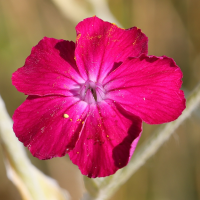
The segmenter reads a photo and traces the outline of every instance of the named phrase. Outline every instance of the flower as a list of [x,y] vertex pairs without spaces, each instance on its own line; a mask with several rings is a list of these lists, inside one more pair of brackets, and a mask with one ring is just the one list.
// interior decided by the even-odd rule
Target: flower
[[90,177],[103,177],[113,174],[119,169],[127,165],[134,151],[142,132],[142,120],[150,124],[159,124],[175,120],[181,114],[185,107],[184,93],[180,89],[182,82],[182,72],[172,59],[165,56],[159,57],[147,56],[147,38],[138,28],[134,27],[126,30],[95,17],[85,19],[76,26],[77,36],[76,43],[67,41],[44,37],[32,50],[23,67],[13,73],[12,82],[19,91],[29,95],[25,101],[15,112],[13,116],[14,123],[13,128],[17,137],[30,151],[32,155],[40,159],[49,159],[57,156],[61,157],[67,153],[74,164],[78,165],[82,173]]

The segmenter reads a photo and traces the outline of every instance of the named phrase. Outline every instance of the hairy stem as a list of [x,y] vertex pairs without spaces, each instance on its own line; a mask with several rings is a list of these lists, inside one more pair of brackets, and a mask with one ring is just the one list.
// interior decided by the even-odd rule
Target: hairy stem
[[69,200],[70,198],[68,192],[59,187],[56,181],[45,175],[35,167],[32,164],[28,158],[22,143],[18,141],[13,131],[12,127],[13,123],[7,112],[5,105],[0,95],[0,134],[1,144],[3,148],[3,152],[5,159],[5,164],[8,178],[15,184],[19,191],[23,200]]
[[65,17],[69,19],[75,23],[77,23],[84,19],[85,18],[93,16],[95,13],[91,11],[88,10],[86,6],[83,5],[85,4],[81,4],[74,0],[53,0],[51,1],[55,4]]
[[[97,191],[89,194],[93,195],[93,199],[98,200],[104,200],[108,199],[116,192],[119,187],[123,184],[142,166],[151,156],[155,154],[165,141],[167,141],[174,131],[179,127],[182,122],[188,118],[195,109],[200,103],[200,83],[193,91],[187,99],[186,108],[178,119],[172,122],[165,124],[161,125],[152,135],[141,147],[137,149],[128,165],[122,169],[117,171],[114,175],[105,178],[89,179],[85,176],[85,180],[87,183],[87,187],[88,191]],[[91,189],[95,186],[95,190]]]
[[108,21],[116,24],[120,27],[122,27],[122,26],[113,15],[110,10],[108,4],[107,0],[88,0],[91,4],[94,10],[96,15],[102,19],[106,21]]
[[45,199],[42,191],[38,184],[38,182],[32,171],[30,167],[31,164],[25,152],[23,145],[19,142],[14,133],[12,129],[12,127],[13,123],[8,114],[6,110],[5,105],[1,97],[0,98],[0,136],[1,138],[4,151],[9,159],[10,163],[22,179],[23,181],[26,185],[31,195],[32,199],[36,200],[36,199],[40,200],[44,200]]
[[84,18],[91,17],[94,15],[96,15],[102,19],[116,24],[121,27],[122,27],[110,11],[107,1],[108,0],[87,0],[91,5],[92,6],[92,10],[89,10],[85,4],[84,1],[81,3],[79,3],[74,0],[53,0],[51,1],[55,4],[65,17],[69,19],[75,23],[77,23],[83,20]]

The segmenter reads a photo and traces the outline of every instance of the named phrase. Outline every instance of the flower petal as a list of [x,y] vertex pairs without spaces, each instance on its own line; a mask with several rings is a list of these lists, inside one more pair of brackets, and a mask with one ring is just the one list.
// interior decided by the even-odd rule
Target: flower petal
[[139,56],[143,53],[147,53],[147,44],[148,40],[146,36],[136,27],[131,28],[126,30],[118,27],[114,24],[109,23],[102,20],[95,16],[94,17],[85,19],[76,26],[77,35],[75,56],[80,73],[84,76],[85,80],[88,76],[92,82],[99,81],[100,83],[109,72],[118,66],[128,57],[135,57]]
[[84,128],[74,149],[71,151],[69,153],[70,158],[74,164],[78,165],[82,173],[83,174],[93,178],[98,177],[104,177],[115,173],[119,169],[123,167],[128,164],[129,160],[132,155],[140,136],[142,129],[142,122],[140,118],[136,116],[128,114],[126,111],[117,104],[114,104],[110,101],[104,101],[96,105],[90,105],[90,110],[88,115],[84,123]]
[[77,141],[83,125],[81,121],[85,119],[86,114],[88,110],[86,103],[71,97],[49,96],[43,97],[29,96],[26,100],[15,112],[13,116],[14,123],[13,128],[16,135],[20,141],[24,143],[28,148],[33,155],[34,156],[40,159],[49,159],[53,157],[59,156],[63,156],[69,151],[74,148]]
[[158,124],[172,121],[179,117],[179,116],[185,108],[185,102],[184,93],[180,89],[182,83],[181,79],[182,77],[182,73],[179,67],[175,63],[172,59],[165,56],[161,57],[149,56],[144,55],[139,58],[134,58],[130,59],[125,62],[117,69],[108,76],[104,81],[104,87],[107,92],[106,97],[115,101],[121,104],[124,109],[142,118],[146,122],[150,124]]
[[40,96],[52,94],[56,94],[68,96],[73,95],[68,91],[71,89],[79,82],[84,82],[83,80],[77,72],[78,70],[74,59],[75,43],[63,40],[59,40],[51,38],[44,37],[34,48],[33,46],[30,56],[26,60],[25,65],[17,70],[12,77],[12,82],[19,91],[29,95],[38,95]]

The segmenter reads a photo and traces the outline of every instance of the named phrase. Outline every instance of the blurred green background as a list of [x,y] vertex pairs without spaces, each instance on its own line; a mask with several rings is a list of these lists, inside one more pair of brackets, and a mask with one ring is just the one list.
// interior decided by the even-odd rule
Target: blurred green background
[[[200,0],[108,0],[109,8],[118,21],[126,28],[136,26],[141,29],[149,38],[149,54],[159,56],[165,55],[173,58],[180,67],[184,73],[183,86],[186,95],[191,91],[200,80]],[[144,166],[139,169],[127,183],[122,186],[119,190],[112,198],[112,200],[199,200],[200,198],[200,107],[191,116],[191,117],[180,126],[173,135],[152,158],[148,160]],[[30,54],[31,48],[37,44],[44,36],[75,41],[76,36],[75,29],[76,24],[72,21],[64,16],[51,0],[0,0],[0,93],[6,104],[10,116],[12,116],[16,108],[25,100],[26,96],[18,92],[11,83],[11,75],[15,70],[23,65],[26,57]],[[30,158],[34,164],[46,174],[56,179],[62,188],[66,188],[72,196],[72,200],[79,200],[84,190],[84,186],[82,177],[77,167],[73,165],[67,156],[46,161],[41,161],[33,157],[29,154]],[[7,178],[2,155],[2,151],[0,148],[0,200],[22,200],[16,188]],[[148,138],[157,127],[144,124],[144,131],[139,145]],[[92,8],[86,0],[73,0],[85,7]],[[74,13],[75,16],[80,13]]]

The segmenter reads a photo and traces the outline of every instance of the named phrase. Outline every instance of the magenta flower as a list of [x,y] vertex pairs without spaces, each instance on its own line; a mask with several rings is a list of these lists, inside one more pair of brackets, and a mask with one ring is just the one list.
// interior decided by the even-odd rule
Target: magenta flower
[[119,28],[114,24],[103,21],[95,16],[84,20],[76,26],[77,36],[77,43],[45,37],[32,49],[31,54],[26,60],[25,65],[14,73],[12,77],[13,84],[19,91],[29,95],[25,102],[16,110],[13,117],[14,123],[13,129],[18,138],[30,151],[36,157],[40,159],[48,159],[59,156],[63,156],[67,153],[74,164],[78,165],[82,173],[90,177],[103,177],[113,174],[119,169],[127,165],[136,147],[142,131],[142,120],[150,124],[158,124],[173,121],[181,114],[185,107],[184,93],[180,89],[182,82],[182,72],[172,59],[165,56],[159,57],[147,56],[147,38],[141,31],[135,27],[126,30]]

